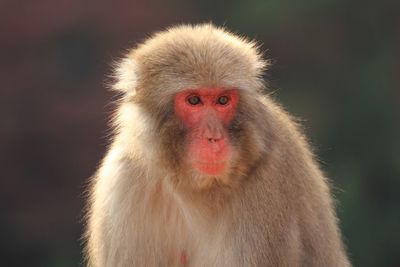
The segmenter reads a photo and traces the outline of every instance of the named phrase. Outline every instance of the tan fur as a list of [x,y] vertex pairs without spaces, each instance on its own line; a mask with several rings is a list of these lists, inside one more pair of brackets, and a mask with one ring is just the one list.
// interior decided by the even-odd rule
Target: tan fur
[[[87,252],[88,264],[93,267],[150,266],[350,266],[343,248],[327,180],[320,171],[307,143],[290,116],[265,94],[261,74],[267,63],[261,59],[255,44],[219,28],[207,24],[195,26],[179,26],[157,34],[131,51],[119,66],[116,72],[117,82],[113,88],[124,93],[114,118],[115,136],[109,150],[93,180],[88,212],[87,239]],[[205,177],[192,171],[183,164],[185,135],[179,122],[174,115],[172,105],[174,94],[183,89],[215,86],[238,89],[240,93],[238,112],[229,130],[236,150],[228,172],[222,177]],[[181,260],[182,254],[187,258],[187,262]]]

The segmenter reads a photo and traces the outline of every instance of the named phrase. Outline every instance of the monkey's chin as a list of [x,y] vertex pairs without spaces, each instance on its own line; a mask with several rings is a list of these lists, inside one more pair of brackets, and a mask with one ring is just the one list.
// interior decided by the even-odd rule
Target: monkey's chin
[[223,174],[226,170],[226,162],[193,162],[192,165],[196,170],[203,174],[215,176]]

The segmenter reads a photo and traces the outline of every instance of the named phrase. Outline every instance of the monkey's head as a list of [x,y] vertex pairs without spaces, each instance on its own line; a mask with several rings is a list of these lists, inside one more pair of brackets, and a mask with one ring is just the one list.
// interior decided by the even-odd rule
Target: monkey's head
[[[116,118],[120,134],[128,138],[141,137],[141,147],[133,145],[130,149],[135,153],[135,149],[144,152],[159,168],[172,176],[175,182],[192,185],[199,189],[209,188],[214,185],[231,186],[235,184],[253,168],[266,149],[267,143],[264,129],[269,122],[264,121],[265,116],[262,101],[262,91],[264,87],[261,75],[266,63],[262,59],[254,44],[214,26],[207,24],[196,26],[179,26],[155,35],[133,50],[122,62],[117,69],[117,82],[114,88],[124,93],[120,111]],[[132,143],[125,141],[128,147]]]

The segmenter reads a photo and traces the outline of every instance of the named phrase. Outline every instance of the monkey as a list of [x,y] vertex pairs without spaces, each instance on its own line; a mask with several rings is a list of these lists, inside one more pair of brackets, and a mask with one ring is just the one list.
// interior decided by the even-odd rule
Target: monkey
[[113,135],[107,152],[91,181],[86,218],[85,253],[89,267],[155,266],[351,266],[341,236],[329,182],[321,170],[300,125],[269,93],[263,75],[270,65],[263,57],[258,43],[212,24],[177,25],[155,34],[132,49],[116,66],[113,87],[120,97],[111,120]]

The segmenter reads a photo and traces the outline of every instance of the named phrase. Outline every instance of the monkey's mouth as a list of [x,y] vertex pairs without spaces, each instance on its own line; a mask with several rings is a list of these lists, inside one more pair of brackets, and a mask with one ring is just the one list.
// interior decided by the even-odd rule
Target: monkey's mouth
[[217,175],[223,173],[226,168],[227,163],[225,162],[227,161],[211,162],[207,162],[201,161],[203,162],[198,161],[194,161],[193,163],[192,161],[192,166],[199,171],[206,174],[211,175]]

